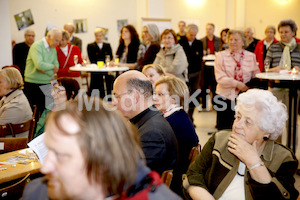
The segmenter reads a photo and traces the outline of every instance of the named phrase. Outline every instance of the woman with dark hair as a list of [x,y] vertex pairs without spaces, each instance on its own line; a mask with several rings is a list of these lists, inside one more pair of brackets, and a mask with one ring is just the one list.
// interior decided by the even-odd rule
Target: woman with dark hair
[[154,64],[160,64],[164,69],[166,73],[169,73],[174,75],[179,78],[185,82],[188,82],[188,63],[187,58],[182,46],[178,43],[176,33],[171,29],[166,29],[162,32],[161,36],[161,40],[164,47],[159,51],[153,63]]
[[65,108],[66,102],[75,99],[75,98],[78,94],[80,87],[78,83],[75,79],[64,77],[66,78],[59,78],[55,84],[54,82],[51,92],[54,102],[47,107],[44,111],[41,116],[38,122],[36,131],[34,137],[34,138],[40,135],[44,132],[45,126],[45,121],[48,115],[51,111],[55,111],[60,110]]
[[227,28],[223,29],[220,33],[220,40],[221,38],[220,43],[220,51],[225,50],[229,48],[229,46],[226,40],[228,31],[229,31],[229,28]]
[[114,65],[118,65],[127,66],[131,69],[136,69],[138,68],[137,61],[141,56],[142,58],[145,52],[145,47],[142,45],[140,43],[139,37],[137,32],[133,25],[127,25],[123,26],[120,32],[121,34],[120,39],[120,43],[118,48],[116,54],[119,58],[119,63],[113,63]]

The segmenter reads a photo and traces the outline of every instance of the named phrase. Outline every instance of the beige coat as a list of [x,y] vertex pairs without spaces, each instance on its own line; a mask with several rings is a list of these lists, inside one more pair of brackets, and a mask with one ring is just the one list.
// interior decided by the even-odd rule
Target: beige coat
[[179,78],[185,82],[188,82],[188,76],[187,78],[188,72],[188,63],[186,55],[181,45],[180,44],[176,44],[175,46],[165,52],[164,51],[163,49],[160,49],[159,54],[158,52],[154,61],[154,64],[159,64],[163,67],[166,72],[174,75]]
[[[24,94],[22,90],[17,89],[13,92],[7,97],[3,97],[0,102],[0,124],[2,125],[8,123],[21,123],[30,120],[32,117],[32,111],[29,103],[26,96]],[[27,137],[28,133],[27,131],[26,133],[24,133],[18,134],[18,137]]]

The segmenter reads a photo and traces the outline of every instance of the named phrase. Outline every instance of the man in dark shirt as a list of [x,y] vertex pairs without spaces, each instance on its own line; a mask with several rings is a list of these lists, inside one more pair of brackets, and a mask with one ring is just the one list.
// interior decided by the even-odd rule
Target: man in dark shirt
[[26,61],[30,46],[34,43],[35,39],[35,31],[32,29],[27,29],[24,34],[25,40],[24,42],[16,44],[13,49],[13,64],[18,66],[21,72],[23,79],[24,77],[24,72],[26,64]]
[[253,32],[252,28],[247,28],[243,30],[245,31],[244,32],[246,40],[246,45],[245,50],[247,50],[251,52],[254,52],[256,46],[259,41],[259,40],[253,37]]
[[135,70],[131,70],[122,74],[115,80],[113,90],[114,98],[113,103],[122,114],[133,124],[137,127],[139,132],[142,148],[146,158],[147,166],[161,174],[166,170],[173,169],[177,158],[177,141],[173,131],[170,125],[162,115],[155,107],[152,100],[153,90],[151,82],[140,72]]
[[[189,24],[187,27],[186,36],[179,40],[179,43],[183,48],[187,57],[189,65],[188,66],[188,72],[189,84],[190,94],[193,95],[200,86],[200,78],[201,66],[203,54],[203,45],[201,41],[196,39],[196,36],[198,32],[198,26],[194,24]],[[188,113],[191,120],[193,121],[192,115],[194,110],[195,106],[198,106],[191,103],[189,106],[189,111]]]

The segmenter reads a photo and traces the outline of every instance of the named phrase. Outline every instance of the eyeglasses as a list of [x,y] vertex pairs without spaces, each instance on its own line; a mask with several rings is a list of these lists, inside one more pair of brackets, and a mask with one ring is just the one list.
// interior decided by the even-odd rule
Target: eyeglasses
[[127,90],[129,91],[119,94],[113,94],[113,95],[116,99],[120,99],[123,95],[128,94],[129,94],[134,90]]
[[148,31],[142,31],[142,34],[148,34]]
[[51,93],[60,94],[66,91],[66,89],[62,86],[57,86],[59,87],[54,87],[51,89]]
[[162,37],[162,40],[174,40],[174,37],[168,36],[170,37]]

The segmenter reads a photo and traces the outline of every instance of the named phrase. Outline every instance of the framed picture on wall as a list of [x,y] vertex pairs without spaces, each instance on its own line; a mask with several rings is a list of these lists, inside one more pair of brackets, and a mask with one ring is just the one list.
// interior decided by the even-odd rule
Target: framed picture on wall
[[117,20],[117,28],[118,32],[120,32],[122,27],[128,25],[128,20],[126,19],[119,19],[121,20]]
[[74,19],[76,20],[72,20],[74,21],[75,29],[75,33],[86,33],[87,31],[87,19]]
[[15,18],[18,29],[19,30],[25,29],[26,28],[34,24],[34,22],[32,14],[30,9],[26,10],[15,15],[14,14],[14,18]]

